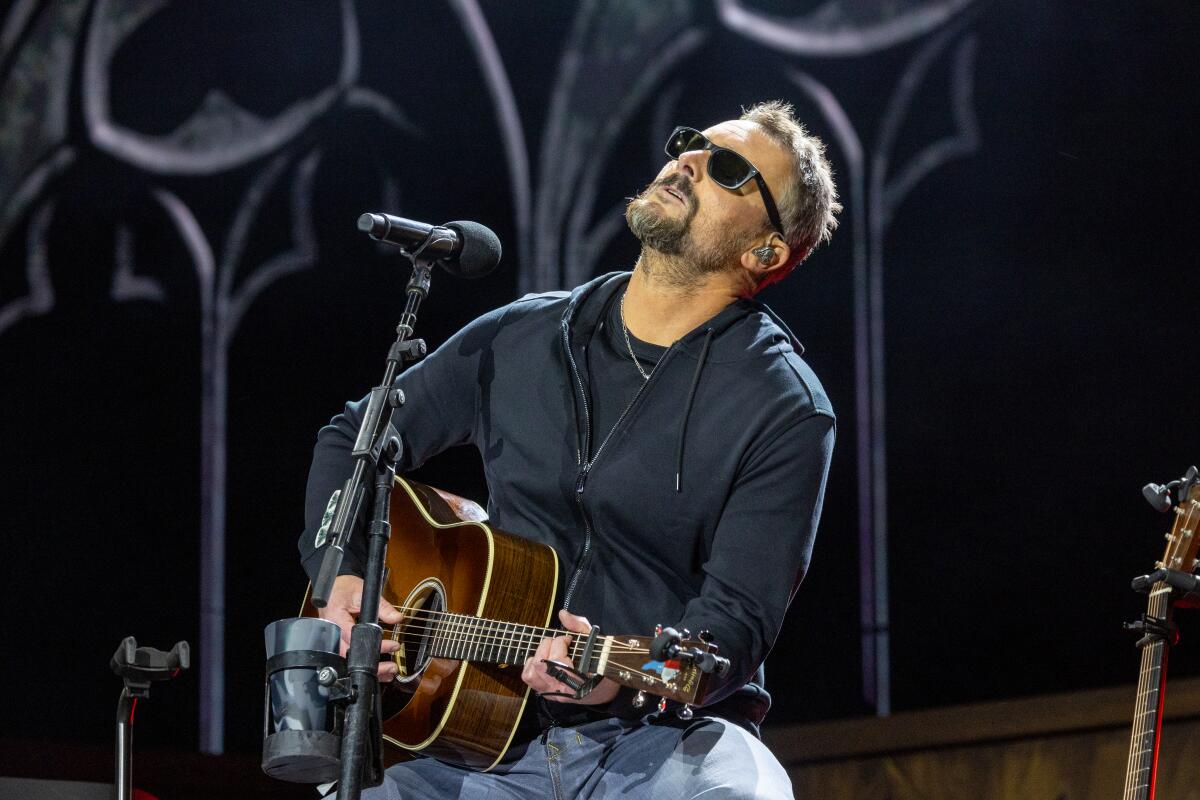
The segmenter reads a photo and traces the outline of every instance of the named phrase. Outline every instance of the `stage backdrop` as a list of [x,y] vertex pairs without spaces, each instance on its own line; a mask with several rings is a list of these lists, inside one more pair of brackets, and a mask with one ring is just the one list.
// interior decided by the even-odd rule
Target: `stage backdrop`
[[[379,210],[433,222],[471,218],[493,227],[505,245],[502,269],[474,283],[437,275],[419,330],[434,346],[475,316],[525,292],[569,287],[605,271],[630,268],[638,250],[621,217],[623,206],[662,166],[661,142],[676,123],[707,127],[759,99],[786,98],[828,146],[845,206],[834,242],[764,297],[794,328],[839,412],[839,438],[812,568],[766,667],[778,721],[810,720],[1133,682],[1138,658],[1120,624],[1142,608],[1127,582],[1157,559],[1168,524],[1140,499],[1141,484],[1176,477],[1200,456],[1195,330],[1200,292],[1194,236],[1197,6],[1186,1],[1157,3],[1152,14],[1122,3],[973,2],[969,0],[589,0],[585,2],[167,2],[163,0],[16,0],[0,32],[0,450],[7,738],[103,740],[119,686],[105,662],[125,634],[159,647],[189,639],[197,668],[139,712],[139,741],[252,751],[260,742],[263,624],[296,611],[305,582],[295,552],[306,469],[317,428],[376,381],[401,305],[406,269],[394,251],[366,241],[353,224],[361,212]],[[487,492],[473,451],[440,456],[417,476],[483,501]],[[1173,670],[1196,674],[1199,626],[1187,618]]]

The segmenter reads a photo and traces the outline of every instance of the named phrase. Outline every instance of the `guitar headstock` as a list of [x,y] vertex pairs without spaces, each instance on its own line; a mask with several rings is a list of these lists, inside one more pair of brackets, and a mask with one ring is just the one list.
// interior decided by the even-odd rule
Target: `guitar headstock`
[[[1197,554],[1200,549],[1200,534],[1197,529],[1200,528],[1200,479],[1194,466],[1185,478],[1178,482],[1177,494],[1178,499],[1173,508],[1175,517],[1171,532],[1166,535],[1167,543],[1162,559],[1156,566],[1192,573],[1200,564]],[[1160,486],[1162,493],[1169,495],[1169,488]]]
[[[707,676],[696,662],[696,658],[668,658],[660,660],[651,657],[655,637],[613,636],[602,671],[605,676],[623,685],[685,704],[693,704]],[[699,639],[689,638],[680,641],[681,649],[688,652],[716,653],[716,645]]]

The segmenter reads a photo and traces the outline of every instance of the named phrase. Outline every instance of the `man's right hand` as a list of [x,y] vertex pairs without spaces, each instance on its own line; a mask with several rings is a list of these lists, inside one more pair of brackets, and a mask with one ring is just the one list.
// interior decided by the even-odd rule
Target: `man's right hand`
[[[361,609],[363,582],[361,578],[351,575],[344,575],[336,577],[326,606],[318,611],[320,618],[336,623],[341,629],[340,655],[345,656],[348,650],[352,628]],[[395,625],[403,619],[403,615],[390,604],[381,599],[378,614],[381,625]],[[398,668],[394,660],[390,659],[380,664],[378,673],[380,681],[389,682],[395,678]],[[384,637],[381,648],[381,655],[390,655],[399,649],[400,643]]]

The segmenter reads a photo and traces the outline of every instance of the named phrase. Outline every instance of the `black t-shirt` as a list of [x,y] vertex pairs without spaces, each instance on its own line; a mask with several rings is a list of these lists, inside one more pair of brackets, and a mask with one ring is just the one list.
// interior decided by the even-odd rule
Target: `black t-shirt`
[[648,375],[665,353],[667,348],[644,342],[629,334],[629,344],[626,343],[620,312],[622,292],[614,295],[587,349],[588,371],[590,377],[589,398],[592,427],[589,459],[594,455],[645,382],[630,356],[630,346],[639,360],[643,371]]

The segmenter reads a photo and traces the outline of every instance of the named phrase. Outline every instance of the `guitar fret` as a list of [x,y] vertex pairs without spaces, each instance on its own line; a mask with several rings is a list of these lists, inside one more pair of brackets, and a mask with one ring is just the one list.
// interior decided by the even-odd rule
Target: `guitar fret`
[[452,652],[455,658],[459,660],[463,658],[465,646],[465,638],[463,635],[465,628],[465,618],[461,615],[455,615],[456,622],[452,631],[454,638],[454,642],[452,646]]
[[468,616],[464,616],[464,623],[462,633],[462,645],[461,649],[462,655],[462,660],[467,661],[471,660],[472,653],[474,642],[473,635],[474,620]]
[[438,619],[438,628],[437,632],[438,638],[438,656],[444,658],[448,656],[449,636],[449,630],[450,620],[447,614]]
[[431,655],[435,657],[441,657],[442,653],[442,639],[444,635],[444,620],[440,618],[435,618],[431,616],[426,624],[429,628],[431,632],[429,642]]
[[468,634],[468,660],[475,661],[479,661],[484,660],[486,639],[485,636],[486,620],[476,618],[472,618],[471,625],[471,629]]
[[454,633],[457,622],[456,615],[448,614],[445,619],[444,653],[446,658],[454,658],[454,648],[455,642]]
[[454,623],[454,615],[447,613],[442,620],[442,639],[441,644],[443,658],[452,658],[452,644],[453,642],[452,635]]
[[499,621],[495,630],[496,663],[501,663],[505,664],[509,663],[505,646],[507,641],[505,629],[509,623]]
[[520,630],[521,654],[521,664],[528,662],[532,658],[536,651],[536,645],[532,645],[533,637],[533,630],[531,626],[521,625]]
[[464,629],[464,660],[468,661],[475,660],[475,650],[478,642],[476,634],[477,622],[475,619],[468,617]]
[[497,623],[488,621],[488,648],[487,653],[489,662],[494,663],[499,663],[499,628]]
[[472,651],[474,642],[472,635],[473,633],[474,620],[468,616],[464,616],[463,627],[461,633],[462,644],[460,650],[462,660],[467,661],[471,660]]

